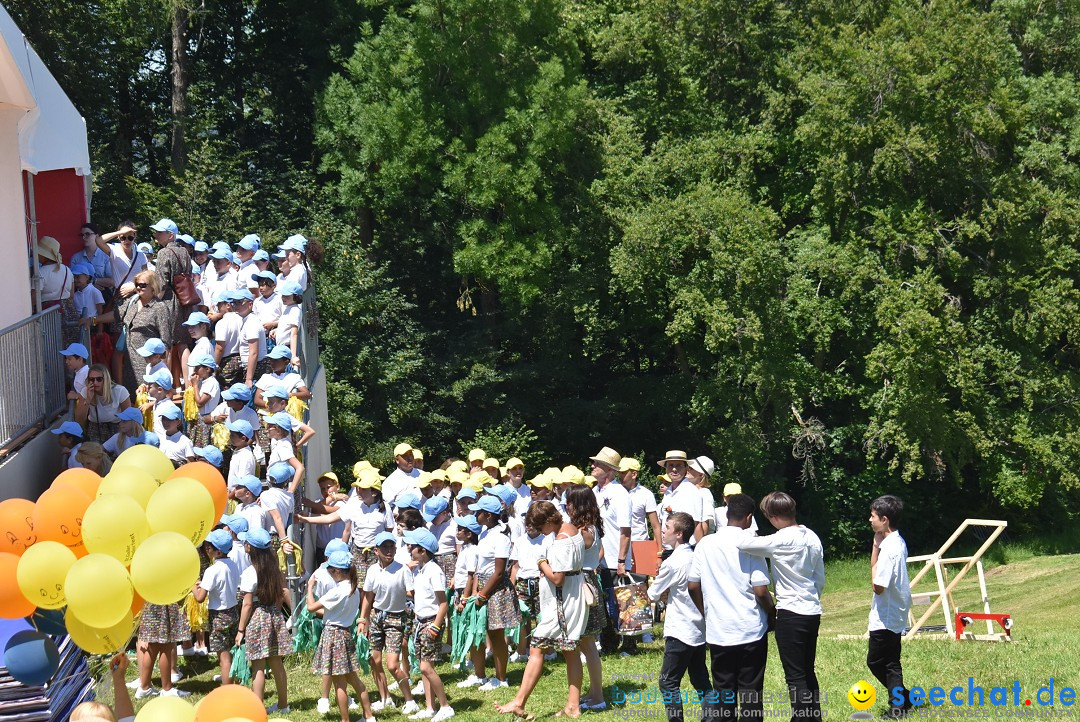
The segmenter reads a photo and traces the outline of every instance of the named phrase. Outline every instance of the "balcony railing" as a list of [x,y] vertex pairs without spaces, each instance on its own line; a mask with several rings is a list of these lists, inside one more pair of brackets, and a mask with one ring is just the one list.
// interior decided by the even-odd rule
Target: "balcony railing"
[[60,311],[59,307],[53,307],[0,330],[0,368],[5,369],[0,381],[0,456],[5,455],[39,430],[44,428],[67,409],[63,358],[59,353],[63,348]]

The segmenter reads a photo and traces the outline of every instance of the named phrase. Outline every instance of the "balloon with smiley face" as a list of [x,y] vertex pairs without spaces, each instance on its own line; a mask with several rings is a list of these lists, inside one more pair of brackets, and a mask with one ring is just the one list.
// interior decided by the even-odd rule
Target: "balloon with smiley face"
[[33,518],[35,506],[34,502],[24,499],[8,499],[0,503],[0,552],[20,555],[38,540],[34,531]]
[[78,556],[85,556],[81,529],[83,516],[91,501],[90,497],[71,488],[64,487],[45,491],[38,499],[34,512],[34,528],[40,542],[45,540],[58,542],[69,548]]
[[64,590],[65,579],[69,569],[76,562],[76,555],[64,545],[54,541],[41,541],[29,548],[20,559],[17,571],[17,579],[19,587],[24,596],[39,607],[45,609],[58,609],[66,605],[66,598]]

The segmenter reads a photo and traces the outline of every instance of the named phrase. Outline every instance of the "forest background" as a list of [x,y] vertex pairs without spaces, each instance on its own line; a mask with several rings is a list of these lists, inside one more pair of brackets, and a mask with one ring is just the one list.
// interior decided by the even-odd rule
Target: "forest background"
[[1080,263],[1080,0],[799,0],[322,0],[7,0],[6,6],[87,120],[94,173],[93,219],[107,230],[122,218],[174,217],[186,232],[211,242],[258,231],[269,246],[298,231],[320,240],[327,252],[316,273],[335,462],[344,474],[358,457],[388,463],[392,444],[411,439],[434,461],[480,444],[492,454],[524,457],[532,475],[548,464],[579,463],[604,444],[651,461],[670,447],[717,460],[716,486],[735,479],[757,498],[773,488],[788,489],[833,554],[865,547],[867,502],[881,492],[899,493],[910,505],[904,531],[915,548],[935,547],[963,516],[1004,516],[1012,533],[1071,529],[1080,502]]

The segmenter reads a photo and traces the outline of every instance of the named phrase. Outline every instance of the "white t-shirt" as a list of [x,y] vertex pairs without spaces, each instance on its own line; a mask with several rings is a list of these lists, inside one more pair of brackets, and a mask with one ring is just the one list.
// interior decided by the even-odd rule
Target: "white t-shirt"
[[350,538],[352,545],[361,549],[371,547],[378,533],[393,528],[394,524],[388,505],[384,505],[384,509],[380,510],[378,503],[366,505],[357,497],[351,497],[340,510],[340,517],[343,521],[352,523]]
[[701,515],[701,520],[710,523],[714,531],[716,527],[713,515],[714,511],[715,501],[713,497],[711,488],[698,487],[698,492],[701,499],[702,508]]
[[213,356],[214,345],[210,338],[206,336],[203,336],[195,341],[195,344],[189,356],[195,356],[205,354]]
[[105,404],[100,396],[96,399],[95,405],[88,410],[87,420],[91,423],[114,423],[118,421],[117,414],[122,403],[130,399],[130,395],[127,389],[123,386],[118,384],[114,384],[111,391],[112,404]]
[[688,544],[681,544],[673,550],[671,555],[661,563],[656,579],[649,587],[647,592],[651,601],[658,601],[665,591],[669,592],[664,623],[664,637],[671,637],[691,646],[699,646],[705,644],[705,619],[694,603],[688,592],[688,577],[695,554]]
[[308,271],[302,262],[292,268],[286,275],[278,274],[278,288],[286,280],[290,280],[296,282],[304,292],[306,291],[308,283]]
[[514,501],[513,510],[513,514],[518,518],[523,520],[532,501],[532,494],[527,484],[523,482],[520,487],[514,488],[519,497]]
[[265,509],[259,503],[257,498],[252,504],[242,504],[238,505],[235,512],[243,517],[248,521],[249,529],[262,528],[269,533],[273,527],[271,520]]
[[512,541],[509,535],[502,532],[498,526],[481,530],[476,548],[476,561],[473,571],[478,574],[494,574],[496,559],[509,559],[512,548]]
[[437,592],[445,593],[446,587],[446,580],[444,572],[438,564],[431,560],[406,577],[407,588],[413,591],[414,612],[417,619],[426,619],[435,616],[439,610],[439,603],[436,597]]
[[79,370],[75,372],[73,382],[73,387],[76,392],[85,398],[86,397],[87,379],[89,368],[89,364],[84,364]]
[[118,432],[108,439],[103,445],[103,449],[114,458],[130,446],[135,445],[142,442],[142,437],[138,436],[134,437],[127,437]]
[[306,384],[304,380],[298,373],[292,372],[287,372],[280,374],[276,374],[271,371],[262,375],[256,383],[256,387],[264,392],[273,385],[281,385],[291,394],[302,388],[306,388]]
[[242,327],[238,346],[241,363],[247,364],[251,341],[257,342],[257,360],[261,360],[267,355],[265,332],[259,323],[258,319],[253,313],[249,313],[246,317],[242,317]]
[[193,447],[189,438],[179,431],[171,435],[164,435],[160,436],[160,450],[166,454],[175,465],[182,465],[195,456]]
[[790,526],[779,530],[774,534],[766,536],[745,535],[738,540],[739,548],[754,556],[770,559],[777,607],[801,615],[818,615],[822,614],[821,597],[825,583],[825,574],[822,543],[813,531],[802,526]]
[[75,445],[70,449],[67,460],[67,469],[79,468],[83,468],[82,464],[78,462],[77,457],[78,450],[81,447],[81,443]]
[[223,343],[223,357],[235,355],[239,353],[240,342],[243,325],[243,319],[237,314],[233,312],[226,312],[217,322],[214,328],[215,343]]
[[[593,490],[599,509],[604,531],[602,542],[604,550],[604,557],[601,561],[608,569],[616,569],[620,558],[621,528],[631,528],[630,513],[631,504],[629,494],[623,486],[616,481],[610,481],[601,488],[598,484]],[[625,564],[628,569],[632,562],[632,548],[628,545],[625,558]]]
[[738,542],[747,532],[737,527],[725,527],[705,537],[695,548],[688,578],[690,582],[700,582],[705,605],[706,639],[709,644],[732,646],[758,641],[766,634],[767,616],[759,606],[752,587],[769,585],[768,572],[765,561],[739,550]]
[[280,462],[287,462],[295,457],[293,446],[289,437],[281,439],[270,439],[270,454],[268,463],[268,467]]
[[383,498],[388,506],[392,506],[399,495],[407,490],[415,488],[414,478],[419,475],[419,470],[414,468],[412,473],[407,473],[396,467],[393,472],[386,477],[382,484],[382,492]]
[[385,569],[379,564],[372,565],[368,569],[364,584],[363,592],[373,592],[373,609],[380,611],[398,613],[405,610],[407,598],[406,592],[407,586],[407,577],[411,576],[412,571],[403,564],[397,561],[392,561]]
[[230,609],[238,605],[237,592],[240,581],[240,572],[235,562],[227,557],[218,559],[206,569],[199,584],[208,592],[208,609],[216,611]]
[[648,514],[657,512],[657,504],[655,496],[651,490],[638,483],[633,489],[627,490],[630,498],[630,517],[631,541],[644,541],[649,539],[649,529]]
[[869,631],[887,629],[901,635],[907,626],[911,602],[910,583],[907,568],[908,551],[905,541],[897,531],[893,531],[880,543],[877,563],[874,570],[872,583],[885,588],[882,594],[873,594],[869,617]]
[[228,555],[229,559],[236,565],[238,572],[242,575],[248,569],[252,567],[252,563],[243,543],[238,540],[234,539],[234,544],[232,549]]
[[[315,525],[316,529],[316,544],[320,547],[324,547],[332,540],[336,538],[340,540],[343,536],[345,524],[343,520],[329,524],[323,524]],[[338,500],[329,505],[339,509],[345,505],[346,501],[342,500]]]
[[146,256],[133,247],[134,263],[125,254],[121,243],[111,243],[107,245],[111,251],[110,256],[112,271],[112,277],[117,290],[125,283],[132,283],[136,275],[147,266]]
[[292,336],[298,329],[302,319],[300,306],[294,304],[289,305],[285,305],[278,321],[275,340],[276,345],[284,346],[288,347],[291,343]]
[[99,289],[90,282],[84,289],[75,291],[73,300],[76,310],[81,318],[97,315],[97,304],[104,304],[104,299]]
[[199,415],[211,415],[215,408],[221,403],[220,394],[220,385],[214,375],[200,381],[199,392],[205,394],[209,397],[206,403],[199,406]]
[[436,555],[442,555],[455,552],[457,548],[456,532],[457,528],[456,522],[451,518],[439,525],[429,525],[429,531],[435,536],[438,541],[438,545]]
[[[260,295],[253,301],[253,312],[259,319],[260,323],[265,324],[277,321],[282,312],[283,304],[279,295],[275,291],[267,299]],[[259,272],[256,267],[255,272]]]
[[54,301],[69,297],[73,292],[73,282],[74,276],[65,264],[50,264],[39,267],[40,277],[38,283],[42,301]]
[[235,270],[230,267],[224,274],[217,275],[212,262],[210,262],[202,277],[202,283],[204,290],[204,298],[212,303],[214,298],[223,293],[237,290],[237,275]]
[[659,522],[662,529],[669,515],[676,512],[689,513],[695,522],[702,522],[701,498],[697,488],[688,480],[684,479],[673,489],[670,485],[665,492],[658,507]]
[[[727,526],[727,505],[721,506],[715,508],[714,516],[717,528]],[[751,517],[751,525],[748,531],[752,534],[756,534],[759,528],[756,522],[756,518]]]
[[469,572],[475,570],[476,560],[476,545],[470,543],[462,545],[458,553],[454,574],[453,585],[455,589],[463,589],[467,582]]
[[517,579],[539,579],[540,573],[537,564],[544,551],[549,535],[539,534],[535,537],[531,537],[527,534],[523,534],[514,542],[510,558],[518,563]]
[[348,579],[337,582],[334,587],[318,600],[324,607],[324,624],[341,626],[347,629],[354,624],[359,613],[361,598],[360,591],[353,588]]
[[228,482],[231,487],[241,478],[248,475],[254,475],[256,466],[255,459],[251,446],[247,446],[239,449],[234,449],[231,455],[228,474]]
[[272,487],[264,490],[259,498],[260,505],[269,512],[272,509],[276,509],[281,517],[283,525],[287,530],[292,521],[295,505],[295,498],[284,489],[275,487]]
[[311,575],[314,580],[313,592],[317,598],[320,598],[336,586],[337,582],[330,576],[326,565],[322,564]]

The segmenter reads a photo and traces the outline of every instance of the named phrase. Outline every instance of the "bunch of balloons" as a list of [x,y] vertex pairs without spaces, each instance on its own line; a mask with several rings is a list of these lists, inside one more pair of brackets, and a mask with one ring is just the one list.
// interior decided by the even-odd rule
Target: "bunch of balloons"
[[35,502],[18,498],[0,502],[0,619],[28,618],[34,629],[18,632],[5,643],[3,660],[14,678],[26,684],[43,684],[57,670],[58,650],[48,635],[67,633],[80,648],[95,654],[114,653],[127,646],[144,601],[164,606],[184,599],[199,576],[198,548],[226,509],[227,489],[222,473],[205,462],[188,463],[176,470],[166,455],[157,448],[139,444],[124,451],[104,478],[87,469],[69,469],[60,474]]
[[167,697],[157,697],[141,708],[136,718],[136,722],[288,722],[280,718],[269,718],[266,710],[258,696],[247,687],[231,684],[216,688],[196,705],[179,698]]

